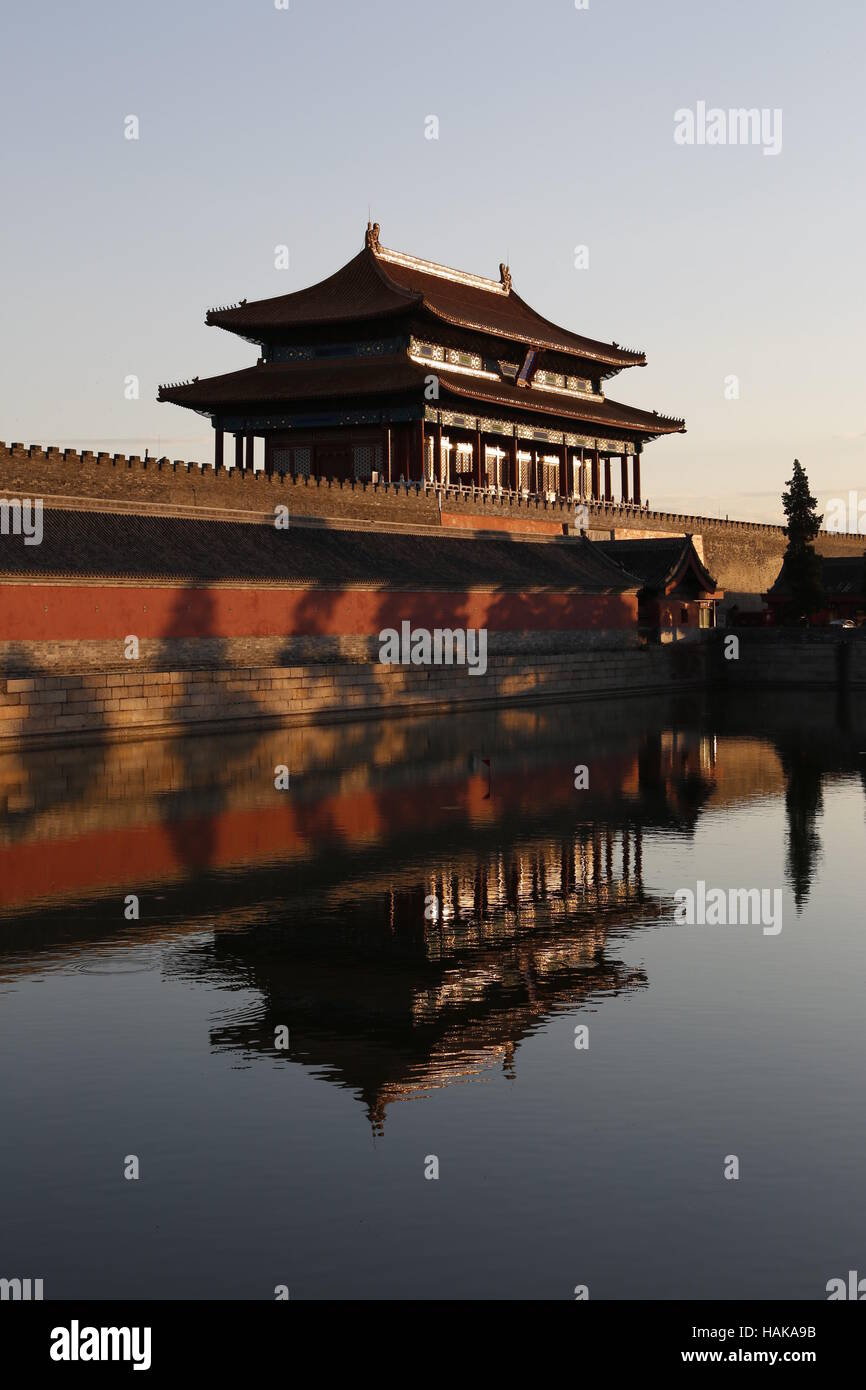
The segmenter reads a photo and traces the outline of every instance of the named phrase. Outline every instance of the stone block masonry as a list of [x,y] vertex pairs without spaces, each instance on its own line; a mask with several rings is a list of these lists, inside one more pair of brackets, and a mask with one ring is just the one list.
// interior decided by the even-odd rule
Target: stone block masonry
[[766,630],[745,628],[738,631],[739,651],[737,661],[724,660],[722,641],[717,643],[709,667],[712,678],[731,688],[817,689],[859,692],[866,690],[866,631],[835,629],[778,629]]
[[224,652],[222,665],[181,669],[147,669],[48,673],[10,674],[0,678],[0,745],[26,745],[61,740],[106,742],[126,738],[220,728],[238,729],[242,724],[300,723],[490,706],[507,703],[561,701],[583,696],[700,687],[705,681],[707,647],[693,644],[686,648],[589,647],[582,651],[492,654],[485,676],[473,679],[464,668],[440,667],[416,668],[386,667],[374,662],[339,661],[284,665],[246,666],[229,662]]

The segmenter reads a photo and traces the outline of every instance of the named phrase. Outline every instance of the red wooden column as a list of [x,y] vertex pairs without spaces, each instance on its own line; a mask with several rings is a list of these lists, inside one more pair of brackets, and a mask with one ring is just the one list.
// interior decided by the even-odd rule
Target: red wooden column
[[600,463],[598,449],[592,450],[591,473],[591,498],[594,502],[600,500]]
[[519,492],[519,480],[517,454],[517,431],[515,426],[510,443],[509,456],[510,488],[515,492]]
[[609,456],[605,458],[604,465],[605,491],[605,501],[609,503],[612,501],[611,461]]
[[482,437],[480,427],[476,427],[476,441],[477,463],[476,471],[477,475],[477,485],[480,490],[484,486],[484,466],[482,446]]
[[224,431],[219,426],[215,430],[214,459],[214,469],[218,471],[223,469],[224,465]]
[[434,484],[440,483],[441,479],[442,439],[442,431],[441,412],[437,417],[437,422],[434,449],[433,472],[433,480]]
[[246,442],[245,457],[245,468],[251,472],[253,471],[254,463],[254,451],[255,435],[252,433],[247,433],[245,437]]
[[419,480],[423,482],[424,474],[425,435],[425,420],[423,414],[420,421],[420,427],[418,435],[420,451],[420,459]]
[[633,458],[633,495],[632,499],[635,504],[641,506],[641,488],[640,465],[640,456],[637,452]]
[[387,426],[385,434],[385,451],[386,473],[386,479],[388,483],[392,483],[392,439],[390,426]]
[[402,476],[404,483],[411,479],[412,461],[415,445],[415,431],[411,422],[406,422],[400,426],[399,459],[398,477]]
[[271,433],[266,433],[264,437],[265,443],[265,447],[264,470],[266,475],[272,475],[274,471],[274,448]]
[[625,503],[629,501],[628,490],[628,468],[627,455],[623,453],[620,457],[621,469],[621,502]]

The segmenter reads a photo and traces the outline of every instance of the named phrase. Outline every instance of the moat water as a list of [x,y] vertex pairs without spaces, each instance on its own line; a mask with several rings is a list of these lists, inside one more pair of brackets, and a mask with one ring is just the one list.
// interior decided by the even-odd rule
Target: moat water
[[[642,699],[59,750],[0,755],[0,1277],[42,1278],[46,1298],[272,1298],[283,1285],[293,1298],[570,1298],[584,1285],[592,1298],[825,1298],[826,1281],[866,1267],[866,1074],[864,868],[866,861],[866,715],[828,695],[765,695],[716,702],[708,697]],[[781,891],[780,931],[763,921],[682,923],[677,893],[711,889]]]

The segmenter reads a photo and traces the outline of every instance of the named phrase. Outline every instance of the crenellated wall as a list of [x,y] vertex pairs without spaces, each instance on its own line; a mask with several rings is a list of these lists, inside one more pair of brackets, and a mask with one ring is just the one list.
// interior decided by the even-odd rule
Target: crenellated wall
[[[392,528],[469,528],[550,538],[574,529],[574,504],[449,488],[441,492],[425,486],[298,478],[232,469],[217,470],[207,464],[0,443],[0,497],[26,496],[80,509],[149,511],[205,516],[272,515],[276,505],[285,505],[294,516],[326,519],[339,524],[383,525]],[[702,538],[705,562],[725,595],[725,608],[757,609],[780,571],[786,540],[781,526],[602,503],[589,504],[590,536],[597,539],[621,536],[691,534]],[[830,555],[863,554],[866,544],[865,536],[822,532],[816,542],[819,552]]]

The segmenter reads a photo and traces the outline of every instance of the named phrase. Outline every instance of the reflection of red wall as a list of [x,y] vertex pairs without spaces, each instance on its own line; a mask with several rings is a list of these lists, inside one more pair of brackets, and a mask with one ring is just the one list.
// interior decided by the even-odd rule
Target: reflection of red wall
[[[350,790],[294,804],[289,793],[274,794],[274,802],[166,822],[153,820],[153,806],[144,806],[140,822],[110,830],[102,828],[71,837],[47,836],[0,847],[0,910],[64,896],[78,899],[113,889],[125,891],[148,883],[175,881],[202,869],[270,863],[295,857],[313,861],[334,845],[386,844],[397,836],[416,836],[418,843],[443,827],[463,826],[471,841],[471,826],[498,821],[521,810],[527,817],[580,803],[573,785],[572,757],[536,767],[500,770],[456,778],[446,777],[429,784],[421,795],[418,787]],[[593,791],[617,798],[620,789],[638,785],[635,753],[627,750],[592,760]],[[199,858],[203,844],[209,848],[204,861]]]
[[249,585],[202,587],[100,583],[32,584],[4,585],[0,616],[0,640],[14,641],[120,639],[130,633],[142,638],[215,636],[223,638],[306,635],[370,635],[389,627],[399,629],[404,619],[420,627],[488,628],[492,631],[627,629],[636,625],[637,603],[635,595],[593,596],[565,593],[439,592],[309,589]]

